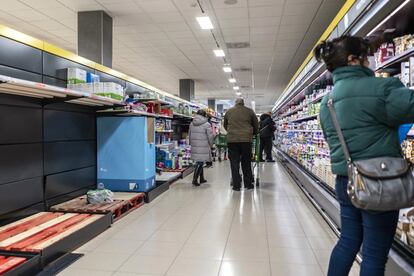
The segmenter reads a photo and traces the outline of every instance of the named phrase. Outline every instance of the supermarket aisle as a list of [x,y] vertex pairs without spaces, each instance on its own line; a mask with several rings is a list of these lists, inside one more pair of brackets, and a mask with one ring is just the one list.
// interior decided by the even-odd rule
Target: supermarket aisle
[[[326,224],[320,217],[297,187],[289,178],[278,164],[262,164],[262,185],[259,190],[234,193],[229,187],[229,166],[227,162],[222,164],[216,163],[213,168],[206,170],[206,176],[210,183],[197,188],[191,187],[191,176],[174,184],[169,191],[152,203],[145,206],[124,218],[107,231],[78,250],[86,255],[59,275],[128,275],[233,276],[305,275],[314,276],[324,275],[330,252],[335,242],[335,238]],[[355,268],[352,275],[357,275]]]

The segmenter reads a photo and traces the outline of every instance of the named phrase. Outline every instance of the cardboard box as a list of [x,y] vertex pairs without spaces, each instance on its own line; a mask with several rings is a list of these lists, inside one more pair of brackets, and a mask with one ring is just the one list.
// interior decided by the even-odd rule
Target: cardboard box
[[87,79],[87,72],[84,70],[77,68],[68,68],[67,71],[67,80],[68,84],[73,84],[86,83]]
[[88,72],[86,76],[86,82],[89,83],[95,83],[100,82],[100,78],[99,75],[98,75],[91,73]]

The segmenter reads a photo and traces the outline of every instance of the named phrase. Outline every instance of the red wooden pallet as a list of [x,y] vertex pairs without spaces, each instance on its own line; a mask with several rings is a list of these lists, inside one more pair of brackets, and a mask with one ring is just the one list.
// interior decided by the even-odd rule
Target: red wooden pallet
[[11,224],[0,227],[0,249],[8,251],[31,252],[35,252],[37,253],[68,236],[99,219],[103,215],[83,214],[78,214],[74,213],[68,214],[58,213],[42,212],[27,218],[23,219]]
[[2,275],[11,270],[15,268],[23,263],[27,261],[27,259],[22,257],[14,257],[4,256],[0,255],[0,275]]
[[51,207],[50,210],[55,212],[78,213],[103,214],[112,213],[115,220],[119,219],[130,211],[140,207],[144,204],[144,198],[145,194],[141,193],[114,193],[114,200],[112,203],[88,204],[86,196],[82,196],[60,204]]
[[117,218],[118,219],[124,216],[130,212],[144,205],[145,194],[143,193],[129,193],[115,192],[114,194],[114,198],[127,202],[128,207],[127,211],[119,215]]

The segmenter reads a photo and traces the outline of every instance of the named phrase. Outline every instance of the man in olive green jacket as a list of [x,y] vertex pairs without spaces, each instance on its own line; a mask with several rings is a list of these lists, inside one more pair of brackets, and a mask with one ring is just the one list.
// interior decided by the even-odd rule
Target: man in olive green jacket
[[224,118],[224,127],[228,133],[227,138],[229,157],[231,165],[233,185],[233,190],[240,191],[242,178],[241,180],[240,172],[240,162],[242,167],[244,184],[245,188],[250,189],[254,189],[251,163],[252,155],[252,147],[253,135],[258,134],[259,123],[256,115],[253,110],[244,106],[244,101],[242,98],[238,98],[234,107],[227,111]]

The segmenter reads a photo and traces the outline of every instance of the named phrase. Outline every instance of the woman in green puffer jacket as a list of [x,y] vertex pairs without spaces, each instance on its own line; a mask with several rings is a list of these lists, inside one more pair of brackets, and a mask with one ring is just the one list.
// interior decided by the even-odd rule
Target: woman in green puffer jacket
[[[398,129],[400,125],[414,121],[414,92],[408,89],[396,78],[376,78],[373,71],[369,67],[368,57],[371,53],[369,43],[362,38],[345,36],[319,44],[314,51],[316,59],[325,63],[328,70],[333,73],[334,87],[332,96],[339,123],[342,129],[353,161],[385,156],[396,157],[401,156]],[[340,143],[327,106],[328,97],[324,97],[321,105],[320,118],[325,137],[329,145],[331,154],[332,172],[337,175],[336,184],[336,193],[340,204],[341,214],[341,236],[331,255],[328,276],[337,276],[348,275],[357,254],[360,250],[362,244],[362,253],[361,276],[383,276],[390,248],[392,244],[398,220],[399,211],[383,212],[371,212],[356,208],[352,204],[347,194],[347,164]]]

